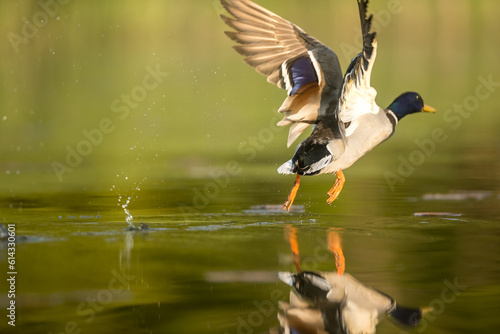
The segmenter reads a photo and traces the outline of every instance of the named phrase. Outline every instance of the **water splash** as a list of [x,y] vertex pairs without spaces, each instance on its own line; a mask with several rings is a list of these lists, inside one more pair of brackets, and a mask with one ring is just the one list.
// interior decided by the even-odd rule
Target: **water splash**
[[[119,191],[115,185],[112,185],[111,189],[109,190],[113,191],[113,190],[117,192],[118,196],[118,201],[117,205],[121,207],[124,211],[126,215],[125,219],[128,225],[129,229],[133,230],[137,230],[133,222],[133,217],[130,213],[128,206],[129,205],[131,200],[134,196],[134,193],[141,190],[141,186],[147,179],[147,177],[144,177],[139,183],[135,183],[135,188],[133,188],[132,193],[130,196],[128,196],[124,204],[122,204],[122,195],[119,195]],[[127,179],[128,181],[128,176],[124,176],[126,181]],[[138,198],[137,194],[134,198]]]
[[[127,222],[130,229],[135,229],[135,225],[133,223],[133,217],[128,209],[128,206],[132,197],[129,196],[124,204],[121,205],[126,215],[126,222]],[[118,203],[119,206],[121,201],[121,196],[119,196]]]

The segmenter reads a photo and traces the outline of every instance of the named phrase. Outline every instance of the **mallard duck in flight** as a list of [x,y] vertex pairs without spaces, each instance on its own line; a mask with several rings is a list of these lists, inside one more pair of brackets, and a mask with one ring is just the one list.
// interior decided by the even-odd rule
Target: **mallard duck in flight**
[[294,24],[249,0],[221,0],[222,5],[233,17],[221,16],[224,22],[236,31],[225,32],[227,36],[239,44],[233,48],[244,57],[245,62],[267,77],[267,81],[287,91],[288,95],[279,110],[285,116],[277,125],[282,126],[290,125],[287,147],[289,147],[309,125],[313,124],[314,128],[310,136],[299,144],[292,158],[277,169],[280,174],[297,174],[294,185],[282,209],[289,211],[299,188],[300,175],[337,174],[335,183],[328,193],[327,203],[331,204],[339,195],[345,182],[343,171],[376,146],[390,137],[393,133],[398,122],[406,115],[418,112],[436,112],[433,108],[425,105],[422,98],[418,93],[408,92],[401,94],[384,110],[375,103],[376,90],[370,86],[370,76],[376,56],[377,44],[375,32],[370,32],[372,17],[366,15],[368,0],[357,0],[359,9],[363,39],[363,50],[351,62],[344,77],[336,54],[329,48]]

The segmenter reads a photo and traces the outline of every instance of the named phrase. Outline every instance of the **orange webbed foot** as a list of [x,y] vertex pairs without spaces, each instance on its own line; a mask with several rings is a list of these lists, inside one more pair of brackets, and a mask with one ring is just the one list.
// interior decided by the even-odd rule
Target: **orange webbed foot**
[[330,205],[339,195],[342,189],[345,182],[345,177],[341,169],[337,173],[337,178],[333,186],[328,192],[327,194],[329,197],[327,200],[327,204]]
[[300,176],[298,173],[292,189],[289,194],[287,199],[283,206],[283,210],[287,211],[287,213],[290,209],[293,203],[299,188],[300,184]]

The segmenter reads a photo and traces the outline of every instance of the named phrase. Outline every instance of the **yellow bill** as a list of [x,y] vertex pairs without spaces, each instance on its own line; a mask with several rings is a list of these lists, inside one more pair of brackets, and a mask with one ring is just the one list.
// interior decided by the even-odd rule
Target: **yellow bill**
[[424,106],[421,111],[423,112],[427,112],[434,113],[436,112],[436,109],[427,105],[424,105]]

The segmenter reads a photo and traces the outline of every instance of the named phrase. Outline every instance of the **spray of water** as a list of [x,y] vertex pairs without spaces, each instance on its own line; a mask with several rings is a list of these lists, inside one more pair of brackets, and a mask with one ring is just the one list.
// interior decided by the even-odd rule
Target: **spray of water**
[[[135,226],[133,222],[133,217],[130,213],[128,206],[129,205],[135,191],[139,191],[141,190],[140,186],[141,186],[143,182],[145,182],[147,178],[145,176],[142,181],[140,181],[133,191],[131,196],[127,197],[126,201],[122,205],[122,197],[123,196],[119,195],[117,205],[121,207],[124,211],[126,216],[125,218],[129,228],[135,230]],[[113,185],[111,190],[114,190],[118,192],[115,185]],[[125,178],[128,179],[128,177]]]
[[[135,225],[133,223],[133,217],[128,209],[128,206],[130,202],[131,198],[132,197],[128,197],[125,203],[121,205],[126,215],[126,222],[127,222],[130,229],[135,229]],[[118,205],[120,205],[121,199],[121,195],[118,200]]]

